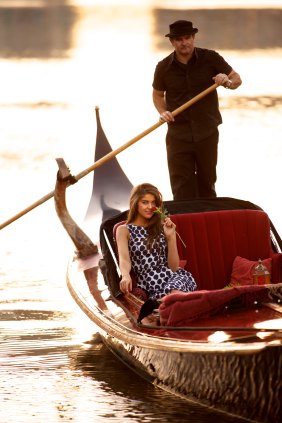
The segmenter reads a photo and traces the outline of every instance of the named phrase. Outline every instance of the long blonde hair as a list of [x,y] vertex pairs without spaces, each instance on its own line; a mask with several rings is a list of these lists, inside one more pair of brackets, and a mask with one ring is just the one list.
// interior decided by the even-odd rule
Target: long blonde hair
[[[143,197],[147,194],[153,195],[155,199],[156,207],[163,211],[163,202],[162,195],[157,188],[153,185],[149,183],[143,183],[133,188],[131,193],[130,200],[130,206],[127,219],[127,223],[131,223],[136,217],[138,213],[138,203],[142,197]],[[149,249],[151,249],[154,243],[159,241],[160,235],[162,231],[162,227],[160,215],[155,212],[151,219],[150,218],[149,224],[146,228],[148,233],[148,236],[146,244]]]

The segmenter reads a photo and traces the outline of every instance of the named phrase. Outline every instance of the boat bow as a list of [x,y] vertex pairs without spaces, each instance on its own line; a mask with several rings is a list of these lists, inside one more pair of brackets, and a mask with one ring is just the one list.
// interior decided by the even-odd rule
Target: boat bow
[[57,174],[57,178],[54,195],[55,205],[57,214],[63,226],[72,240],[75,245],[76,249],[76,253],[79,258],[83,258],[94,254],[98,254],[98,248],[77,224],[72,218],[69,213],[66,204],[66,190],[68,186],[77,182],[74,176],[70,173],[69,169],[66,164],[62,158],[58,158],[56,159],[59,169]]

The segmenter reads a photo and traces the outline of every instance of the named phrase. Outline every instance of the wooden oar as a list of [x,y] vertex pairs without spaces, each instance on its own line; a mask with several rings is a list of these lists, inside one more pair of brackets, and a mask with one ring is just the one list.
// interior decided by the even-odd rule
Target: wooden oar
[[[164,121],[159,121],[120,147],[113,151],[107,154],[92,165],[74,177],[77,181],[84,177],[97,168],[101,166],[126,149],[165,123]],[[31,205],[4,222],[0,226],[0,230],[7,226],[29,212],[40,205],[44,203],[48,200],[54,196],[54,191],[52,191]],[[219,85],[214,84],[194,97],[172,112],[172,115],[175,116],[179,114],[186,109],[216,89]]]

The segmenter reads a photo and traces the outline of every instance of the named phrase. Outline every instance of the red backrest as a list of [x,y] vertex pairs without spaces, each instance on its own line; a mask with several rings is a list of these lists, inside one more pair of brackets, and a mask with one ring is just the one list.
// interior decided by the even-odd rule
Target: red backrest
[[[187,259],[186,269],[192,272],[198,285],[198,289],[220,289],[227,285],[230,281],[233,262],[236,256],[240,256],[252,260],[256,260],[276,256],[271,248],[270,235],[270,224],[268,216],[264,211],[258,210],[230,210],[226,211],[216,211],[186,214],[172,215],[171,218],[176,225],[176,229],[180,234],[186,245],[186,249],[178,238],[178,246],[179,254],[181,259]],[[281,274],[274,269],[274,275],[277,279]]]
[[[197,283],[199,289],[206,289],[210,290],[224,288],[230,281],[233,262],[236,256],[240,256],[250,260],[264,259],[270,257],[272,258],[272,282],[276,283],[281,281],[282,254],[274,253],[271,246],[270,237],[270,224],[268,216],[264,211],[258,210],[228,210],[224,211],[217,211],[171,215],[171,218],[176,225],[176,229],[187,247],[185,248],[177,236],[177,242],[180,260],[186,260],[185,268],[193,274]],[[115,239],[117,227],[126,221],[116,223],[113,229],[114,240]]]

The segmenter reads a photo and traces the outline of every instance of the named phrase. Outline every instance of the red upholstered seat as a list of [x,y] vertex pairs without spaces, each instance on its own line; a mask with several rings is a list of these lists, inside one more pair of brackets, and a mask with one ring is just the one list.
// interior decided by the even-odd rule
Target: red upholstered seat
[[[178,248],[180,259],[188,261],[184,268],[192,273],[197,283],[199,290],[204,289],[209,290],[220,289],[226,286],[230,281],[233,262],[236,256],[240,256],[250,260],[254,260],[272,258],[272,266],[271,283],[277,283],[282,281],[282,254],[276,253],[272,250],[270,239],[270,224],[268,216],[264,211],[258,210],[247,210],[231,210],[204,212],[171,215],[171,218],[176,225],[176,229],[186,245],[186,249],[178,237],[177,240]],[[125,221],[116,224],[114,228],[114,239],[117,227]]]
[[188,260],[185,268],[193,274],[198,285],[198,289],[221,289],[229,283],[232,269],[233,262],[236,256],[240,256],[252,260],[272,258],[272,274],[271,282],[276,283],[281,281],[281,274],[282,254],[275,253],[272,249],[270,239],[270,224],[268,216],[264,211],[258,210],[230,210],[226,211],[216,211],[174,215],[170,217],[176,225],[176,229],[180,234],[186,245],[186,249],[178,238],[178,246],[180,258]]

